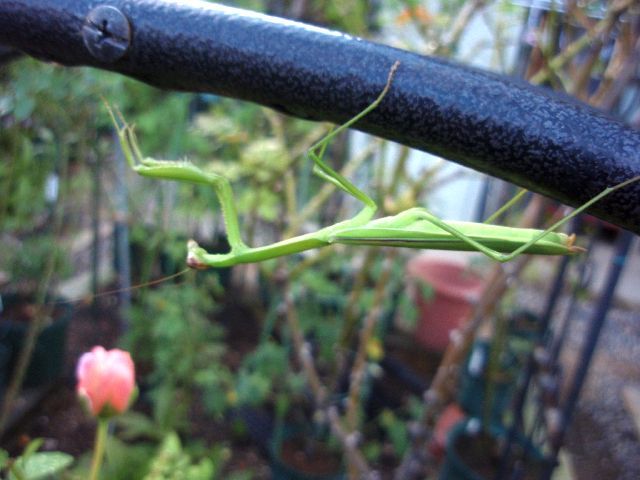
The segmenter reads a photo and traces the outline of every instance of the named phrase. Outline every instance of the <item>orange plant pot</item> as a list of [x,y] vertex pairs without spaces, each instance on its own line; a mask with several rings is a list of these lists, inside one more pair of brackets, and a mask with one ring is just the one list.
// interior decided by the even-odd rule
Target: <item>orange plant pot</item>
[[[424,254],[413,258],[408,263],[406,272],[411,286],[410,290],[418,312],[418,320],[415,332],[416,338],[419,343],[429,350],[437,352],[443,352],[449,343],[452,330],[456,329],[470,316],[474,302],[481,295],[484,285],[484,281],[480,276],[470,271],[464,260],[429,254]],[[420,287],[420,283],[430,286],[431,295],[425,295],[425,289]]]

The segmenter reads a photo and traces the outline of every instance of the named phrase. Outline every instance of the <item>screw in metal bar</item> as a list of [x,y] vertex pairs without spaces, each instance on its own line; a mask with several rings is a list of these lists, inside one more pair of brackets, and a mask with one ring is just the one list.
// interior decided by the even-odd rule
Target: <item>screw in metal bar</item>
[[91,10],[87,16],[84,24],[82,28],[82,33],[84,44],[94,58],[102,62],[112,63],[118,60],[124,56],[128,49],[131,41],[131,30],[129,22],[125,16],[120,10],[113,6],[101,5]]

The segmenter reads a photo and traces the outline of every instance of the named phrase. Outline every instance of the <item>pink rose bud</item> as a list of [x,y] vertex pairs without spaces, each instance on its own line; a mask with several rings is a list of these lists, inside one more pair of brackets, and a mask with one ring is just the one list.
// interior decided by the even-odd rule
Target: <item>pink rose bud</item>
[[91,351],[83,354],[78,361],[76,372],[77,382],[77,394],[85,403],[91,413],[95,416],[108,417],[122,413],[127,409],[135,393],[135,379],[134,364],[129,353],[118,349],[106,350],[100,346],[95,346]]

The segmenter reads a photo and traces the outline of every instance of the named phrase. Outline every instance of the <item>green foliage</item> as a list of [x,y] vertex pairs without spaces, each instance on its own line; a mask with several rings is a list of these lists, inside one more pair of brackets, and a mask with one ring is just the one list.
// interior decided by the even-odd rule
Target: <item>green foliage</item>
[[[421,397],[411,396],[403,407],[395,410],[385,409],[380,413],[368,427],[373,428],[378,432],[382,432],[382,435],[378,434],[372,438],[367,440],[363,447],[363,451],[371,461],[376,461],[383,451],[389,452],[393,452],[394,457],[399,460],[406,454],[411,445],[411,436],[409,430],[410,421],[411,422],[421,418],[424,407]],[[391,448],[383,448],[383,444],[388,446]]]
[[175,432],[168,433],[151,461],[149,471],[143,480],[210,480],[216,477],[222,466],[230,454],[229,449],[218,447],[212,452],[210,457],[194,461],[192,457],[184,450],[178,436]]
[[89,151],[96,147],[96,113],[99,96],[123,82],[115,76],[91,70],[75,70],[25,59],[11,65],[6,75],[0,98],[0,188],[3,193],[0,203],[0,225],[7,229],[24,228],[33,223],[37,216],[43,214],[46,204],[44,197],[44,183],[48,176],[59,168],[63,162],[80,163],[86,161]]
[[74,461],[71,455],[61,452],[37,452],[43,443],[43,439],[37,439],[30,442],[26,447],[22,455],[15,459],[10,459],[8,454],[5,450],[0,450],[0,464],[2,469],[7,471],[7,480],[41,480],[61,478],[62,473],[68,469]]
[[20,241],[6,241],[4,250],[0,252],[0,265],[4,265],[10,275],[13,288],[29,292],[35,291],[35,287],[41,279],[47,263],[53,261],[53,270],[59,278],[70,274],[70,265],[64,247],[58,243],[52,234],[41,234],[28,237]]
[[[0,270],[9,274],[12,286],[31,288],[33,283],[42,279],[46,259],[53,255],[55,259],[53,273],[55,280],[65,275],[69,266],[66,258],[69,242],[62,242],[60,236],[73,236],[73,227],[84,226],[81,219],[86,219],[88,197],[91,193],[87,167],[92,159],[102,163],[115,150],[106,115],[98,115],[104,111],[101,97],[114,100],[126,111],[134,112],[139,123],[138,129],[149,133],[144,138],[154,150],[184,152],[189,140],[186,136],[188,107],[193,96],[168,94],[122,76],[91,69],[71,69],[24,58],[11,64],[3,73],[0,94],[0,221],[0,229],[4,234],[2,242],[10,248],[0,254]],[[60,191],[72,192],[73,201],[45,196],[46,184],[55,176],[59,177]],[[56,215],[61,218],[61,225],[52,232]],[[110,172],[102,171],[103,179]],[[64,207],[65,216],[59,215]]]
[[0,151],[9,152],[10,159],[1,159],[0,164],[0,186],[3,192],[2,200],[0,200],[0,221],[6,230],[21,228],[35,216],[45,211],[46,204],[44,192],[44,185],[48,174],[52,171],[54,166],[51,158],[42,159],[38,163],[40,168],[34,169],[34,159],[42,148],[36,149],[33,140],[24,135],[13,133],[8,129],[0,132]]
[[333,268],[333,266],[325,264],[325,268],[321,271],[309,269],[305,270],[301,275],[299,280],[293,287],[296,296],[304,296],[306,291],[310,292],[315,298],[326,301],[340,302],[341,297],[344,297],[346,290],[342,284],[345,279],[340,277],[341,273],[348,272],[345,268],[343,272]]
[[257,406],[273,400],[275,396],[282,395],[294,397],[300,394],[305,386],[305,381],[301,374],[290,371],[289,350],[272,340],[268,339],[263,342],[250,354],[245,357],[242,365],[236,377],[236,392],[238,404]]
[[402,457],[409,447],[410,443],[410,438],[408,430],[408,426],[405,419],[400,418],[393,411],[386,409],[381,414],[379,418],[379,424],[383,429],[387,437],[393,446],[393,450],[399,458]]
[[216,290],[215,286],[205,284],[201,285],[186,283],[177,287],[168,284],[146,293],[133,308],[131,328],[126,342],[137,364],[151,368],[148,378],[151,385],[150,395],[153,400],[155,420],[164,432],[184,427],[187,412],[193,397],[199,389],[205,389],[216,414],[221,413],[224,405],[210,399],[214,396],[225,397],[226,391],[222,386],[231,375],[221,361],[225,351],[222,328],[210,320],[215,309],[215,303],[212,297]]
[[[274,222],[278,220],[283,209],[282,193],[283,189],[283,177],[303,150],[293,155],[290,146],[307,135],[311,126],[308,122],[284,118],[265,109],[250,105],[225,100],[214,104],[195,118],[193,130],[209,142],[209,151],[204,157],[208,162],[205,167],[224,175],[231,181],[236,192],[236,206],[238,213],[251,223],[257,221]],[[206,208],[218,208],[212,197]]]
[[353,0],[349,1],[339,0],[324,0],[320,2],[314,2],[316,7],[324,12],[325,20],[329,25],[343,31],[358,35],[365,36],[378,27],[375,16],[376,6],[371,0]]
[[[101,471],[101,478],[108,479],[137,480],[143,477],[148,470],[149,464],[149,460],[152,456],[155,449],[154,445],[147,442],[125,443],[114,436],[110,436],[107,441],[106,448],[106,461],[102,464]],[[87,476],[88,466],[86,464],[84,470],[78,471],[78,480],[85,480]]]
[[116,419],[118,427],[118,438],[110,437],[108,445],[108,461],[103,469],[105,478],[129,479],[134,480],[144,478],[145,480],[176,479],[194,480],[203,479],[212,480],[218,476],[231,455],[230,449],[223,444],[216,444],[210,448],[205,448],[193,439],[184,446],[177,433],[170,430],[166,432],[160,431],[156,422],[145,415],[137,412],[128,412]]
[[165,433],[159,429],[157,424],[153,419],[142,413],[133,410],[129,410],[124,413],[114,418],[114,422],[118,429],[118,438],[127,441],[138,441],[142,439],[152,440],[159,443],[164,437]]

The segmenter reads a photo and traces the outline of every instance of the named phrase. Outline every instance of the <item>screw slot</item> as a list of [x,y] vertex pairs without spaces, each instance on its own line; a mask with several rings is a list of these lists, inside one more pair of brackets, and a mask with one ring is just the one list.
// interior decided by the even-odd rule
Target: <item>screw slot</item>
[[102,62],[107,62],[111,63],[117,61],[125,55],[129,47],[131,40],[131,30],[129,22],[123,13],[118,9],[112,6],[101,5],[91,10],[85,19],[85,22],[82,28],[82,33],[84,44],[93,57]]

